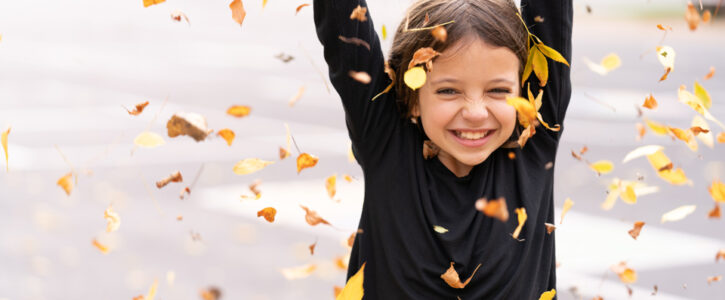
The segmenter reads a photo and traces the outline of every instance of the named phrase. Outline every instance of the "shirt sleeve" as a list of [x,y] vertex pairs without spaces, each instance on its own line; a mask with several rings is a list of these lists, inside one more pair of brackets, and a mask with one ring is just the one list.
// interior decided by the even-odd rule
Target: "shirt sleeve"
[[[529,26],[530,32],[540,38],[544,44],[558,51],[571,64],[572,43],[571,39],[572,35],[573,11],[572,0],[521,0],[522,17]],[[540,111],[544,121],[551,125],[562,124],[571,96],[571,87],[570,68],[564,64],[547,59],[549,74],[548,84],[543,88],[544,94]],[[530,83],[533,93],[537,95],[537,89],[539,82],[533,72],[524,88]],[[541,129],[553,134],[558,138],[560,132],[552,132],[548,130]],[[538,16],[544,19],[540,24],[534,20]]]
[[[324,57],[328,65],[330,79],[332,84],[341,98],[345,114],[349,134],[357,154],[367,152],[360,148],[366,145],[373,147],[390,131],[390,127],[399,114],[394,99],[394,90],[390,90],[387,94],[371,101],[374,96],[384,90],[391,81],[385,72],[383,55],[378,37],[368,11],[365,15],[367,20],[363,21],[349,18],[355,8],[359,6],[367,9],[366,0],[314,0],[313,7],[317,35],[324,48]],[[353,79],[350,75],[350,71],[365,72],[371,77],[370,83],[366,84]],[[370,48],[352,43],[343,42],[340,37],[361,39],[369,44]]]

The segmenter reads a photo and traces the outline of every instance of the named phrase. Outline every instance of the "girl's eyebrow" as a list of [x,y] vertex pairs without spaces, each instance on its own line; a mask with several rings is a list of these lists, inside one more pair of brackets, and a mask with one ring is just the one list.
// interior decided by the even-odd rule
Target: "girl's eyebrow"
[[[431,84],[435,85],[436,84],[444,83],[445,82],[456,83],[460,82],[460,81],[454,78],[445,77],[447,78],[443,78],[432,81]],[[510,85],[514,83],[512,81],[505,78],[498,78],[491,80],[490,83],[504,83]]]

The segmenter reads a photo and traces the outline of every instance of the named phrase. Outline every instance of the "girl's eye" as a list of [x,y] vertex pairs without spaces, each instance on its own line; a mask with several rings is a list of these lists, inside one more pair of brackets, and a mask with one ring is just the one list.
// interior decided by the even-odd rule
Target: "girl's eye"
[[508,94],[512,92],[508,89],[504,88],[495,88],[491,90],[490,89],[489,93],[496,94]]
[[435,92],[438,94],[449,95],[453,95],[457,93],[455,90],[448,88],[443,88],[445,89],[440,89]]

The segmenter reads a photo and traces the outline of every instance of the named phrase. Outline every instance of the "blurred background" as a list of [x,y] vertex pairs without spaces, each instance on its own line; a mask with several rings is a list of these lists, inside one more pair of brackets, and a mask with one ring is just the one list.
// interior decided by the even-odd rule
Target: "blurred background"
[[[304,2],[270,0],[263,9],[261,0],[243,1],[247,14],[242,27],[232,20],[228,1],[170,0],[144,9],[142,1],[42,0],[0,1],[0,132],[11,126],[8,138],[9,171],[0,173],[0,299],[130,299],[147,293],[156,280],[156,299],[200,299],[212,289],[221,290],[221,299],[333,299],[333,287],[345,284],[346,240],[357,227],[363,196],[362,170],[348,159],[349,144],[340,99],[330,86],[321,47],[315,34],[311,6],[295,9]],[[725,221],[706,217],[714,205],[707,188],[715,178],[725,179],[725,144],[692,152],[683,142],[649,133],[637,142],[638,108],[651,92],[660,104],[655,111],[644,109],[646,118],[686,129],[696,112],[677,101],[677,88],[684,83],[691,92],[695,79],[708,90],[713,100],[711,114],[725,120],[725,23],[720,17],[690,32],[684,17],[688,2],[680,0],[576,0],[575,4],[574,51],[571,67],[574,88],[556,166],[556,220],[567,196],[576,202],[557,229],[558,299],[725,299],[725,282],[708,282],[707,277],[725,274],[725,263],[714,261],[718,250],[725,247]],[[168,138],[165,123],[176,111],[203,114],[210,129],[229,128],[237,133],[231,146],[215,134],[199,144],[188,137]],[[682,167],[694,185],[674,186],[660,179],[644,157],[622,164],[625,153],[646,144],[660,144],[677,167]],[[600,208],[612,179],[641,180],[659,189],[631,205],[619,202],[608,212]],[[384,24],[389,35],[382,43],[386,55],[409,0],[369,0],[369,9],[379,34]],[[286,145],[286,122],[300,150],[320,157],[317,166],[297,174],[294,156],[280,161],[277,152]],[[669,45],[677,51],[675,68],[666,81],[658,81],[664,70],[655,56],[656,45]],[[596,62],[609,53],[615,53],[621,58],[622,66],[603,77],[589,69],[584,59]],[[600,176],[569,154],[587,145],[585,157],[589,161],[612,160],[615,172]],[[277,162],[252,175],[236,175],[231,167],[244,158],[258,158]],[[134,147],[134,137],[146,130],[162,135],[167,143],[157,148]],[[660,224],[661,214],[685,204],[697,206],[693,214],[680,221]],[[639,275],[635,284],[625,285],[609,267],[624,260]],[[299,204],[308,206],[335,226],[308,226]],[[121,218],[119,230],[107,234],[104,212],[110,205]],[[75,186],[69,196],[56,182],[71,171],[76,175]],[[252,113],[241,119],[225,114],[231,105],[250,105]],[[155,182],[179,170],[184,181],[156,189]],[[255,212],[270,205],[278,210],[274,224],[257,217]],[[339,174],[334,201],[326,194],[325,177]],[[626,234],[636,220],[646,222],[638,241]],[[151,102],[141,115],[131,117],[125,109],[146,101]],[[240,195],[253,195],[248,186],[259,179],[260,200],[244,199]],[[290,280],[282,272],[317,267]],[[169,15],[179,9],[190,21],[173,21]],[[91,244],[94,239],[111,250],[105,254]],[[293,108],[287,104],[304,86],[304,91]],[[665,38],[657,23],[673,27]],[[712,66],[718,71],[710,80],[703,79]],[[713,13],[718,1],[702,1]],[[189,185],[191,193],[180,199],[180,192]],[[341,179],[344,173],[353,176],[352,183]],[[714,133],[724,131],[711,122]],[[312,256],[309,245],[317,243]]]

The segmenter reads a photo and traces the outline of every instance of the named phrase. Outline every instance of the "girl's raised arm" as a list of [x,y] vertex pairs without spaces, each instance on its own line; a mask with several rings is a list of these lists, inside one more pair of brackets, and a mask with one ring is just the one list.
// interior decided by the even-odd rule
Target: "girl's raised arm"
[[[571,63],[572,43],[572,31],[573,15],[572,0],[521,0],[522,15],[531,33],[537,36],[548,46],[556,50],[565,57],[567,61]],[[544,120],[550,124],[562,124],[571,95],[571,89],[570,68],[564,64],[550,60],[548,60],[549,79],[544,89],[544,98],[540,111]],[[536,96],[539,84],[538,79],[532,74],[528,80],[533,92]],[[539,23],[534,20],[537,16],[543,18],[543,22]]]
[[[324,48],[324,57],[328,65],[330,79],[341,98],[345,112],[348,130],[356,150],[360,150],[361,144],[370,138],[376,140],[364,144],[373,144],[382,137],[383,130],[389,129],[390,123],[398,116],[394,100],[387,97],[380,97],[373,102],[371,99],[385,88],[390,82],[384,71],[384,59],[378,37],[376,33],[369,13],[365,13],[365,22],[358,19],[351,19],[351,15],[358,6],[367,10],[366,0],[314,0],[313,5],[317,35]],[[350,74],[351,71],[358,72],[365,72],[370,75],[371,79],[370,83],[366,84],[353,79]],[[369,49],[365,46],[341,40],[356,38],[369,44]],[[395,93],[391,90],[389,96]]]

